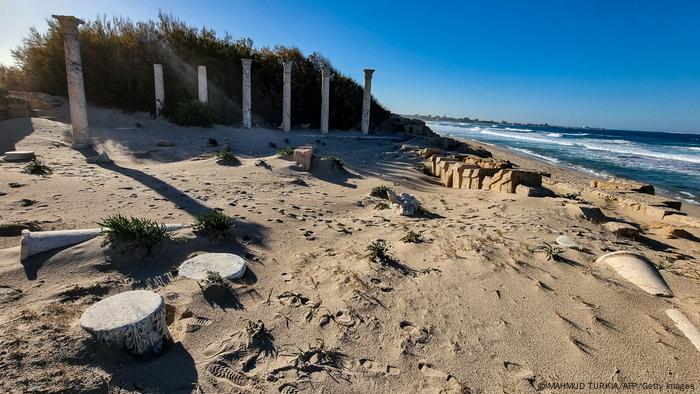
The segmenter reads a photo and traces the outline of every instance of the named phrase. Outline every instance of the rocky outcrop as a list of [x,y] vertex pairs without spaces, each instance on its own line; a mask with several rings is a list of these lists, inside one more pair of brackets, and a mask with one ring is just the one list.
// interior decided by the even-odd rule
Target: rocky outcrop
[[377,126],[378,131],[391,132],[400,132],[415,136],[438,136],[425,124],[424,120],[407,118],[397,114],[392,114]]
[[391,205],[394,211],[398,213],[403,216],[414,216],[420,214],[422,211],[421,204],[414,196],[407,193],[403,193],[399,195],[392,191],[387,191],[387,199]]

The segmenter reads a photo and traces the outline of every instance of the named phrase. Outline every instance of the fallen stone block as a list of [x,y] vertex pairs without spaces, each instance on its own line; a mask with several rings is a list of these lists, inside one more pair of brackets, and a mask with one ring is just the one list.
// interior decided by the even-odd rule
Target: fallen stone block
[[435,176],[442,178],[443,173],[447,170],[450,164],[457,162],[457,159],[448,157],[439,157],[436,161],[436,162]]
[[556,195],[552,191],[543,187],[533,187],[522,185],[518,185],[515,189],[515,194],[521,195],[529,197],[553,197]]
[[686,239],[692,239],[695,237],[691,233],[683,229],[671,226],[667,226],[662,229],[663,236],[667,239],[675,239],[679,238]]
[[172,340],[166,324],[165,303],[161,296],[151,291],[143,290],[133,290],[114,295],[89,306],[82,315],[79,322],[80,326],[92,335],[100,342],[125,349],[136,355],[141,355],[149,353],[159,353],[167,343]]
[[607,181],[591,181],[591,187],[600,189],[611,190],[630,191],[647,194],[653,195],[655,194],[655,190],[653,185],[638,182],[624,179],[617,178],[613,178]]
[[463,188],[462,184],[464,183],[464,175],[466,171],[474,169],[478,169],[479,167],[475,165],[466,163],[455,163],[448,169],[451,171],[452,181],[452,188],[458,189]]
[[611,221],[603,224],[602,227],[609,231],[617,236],[634,238],[639,234],[640,230],[636,227],[626,223],[618,222]]
[[[488,187],[484,187],[484,184],[489,185],[492,176],[499,171],[498,169],[482,168],[476,167],[478,168],[467,168],[463,171],[462,175],[462,179],[460,183],[460,188],[467,189],[475,189],[475,190],[484,188],[488,189]],[[489,178],[489,182],[485,182],[486,178]]]
[[487,176],[483,178],[480,189],[486,190],[490,190],[490,186],[493,178],[492,176]]
[[19,162],[30,161],[36,157],[34,151],[9,151],[4,154],[4,160],[10,162]]
[[472,164],[476,165],[481,168],[498,169],[505,169],[513,167],[512,163],[505,161],[495,159],[491,158],[484,158],[471,155],[467,156],[462,159],[466,163]]
[[523,185],[531,187],[541,187],[542,182],[541,179],[541,174],[531,171],[521,170],[503,169],[494,174],[489,187],[492,190],[503,193],[515,193],[515,188],[519,185]]
[[313,147],[310,145],[303,145],[295,148],[293,154],[294,160],[297,165],[301,166],[304,171],[309,171],[313,154]]
[[608,221],[608,219],[599,208],[592,205],[584,204],[567,204],[566,207],[567,213],[572,217],[578,219],[582,219],[590,221],[596,223],[602,223]]
[[442,154],[444,150],[437,148],[424,148],[419,151],[419,154],[424,158],[428,158],[431,156],[438,154]]

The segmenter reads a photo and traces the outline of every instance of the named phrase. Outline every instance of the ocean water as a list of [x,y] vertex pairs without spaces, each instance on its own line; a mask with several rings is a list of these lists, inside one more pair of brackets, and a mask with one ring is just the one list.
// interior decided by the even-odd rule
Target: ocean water
[[450,122],[427,122],[428,126],[439,135],[468,138],[506,148],[542,161],[571,168],[604,178],[616,176],[649,183],[655,186],[658,193],[664,193],[688,203],[700,204],[700,134],[690,134],[617,130],[604,130],[575,128],[496,125]]

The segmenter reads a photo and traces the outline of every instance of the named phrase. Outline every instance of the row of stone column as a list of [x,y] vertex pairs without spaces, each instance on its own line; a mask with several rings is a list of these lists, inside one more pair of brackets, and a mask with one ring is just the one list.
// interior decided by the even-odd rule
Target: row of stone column
[[[78,148],[90,145],[89,131],[81,61],[78,27],[83,21],[73,16],[52,15],[60,23],[63,36],[70,110],[73,135],[73,145]],[[243,127],[252,128],[251,115],[251,59],[242,59],[242,111]],[[286,60],[283,64],[283,107],[282,130],[291,131],[291,81],[292,63]],[[330,90],[330,69],[325,65],[322,69],[322,94],[321,125],[320,129],[323,134],[328,133]],[[374,70],[370,69],[364,69],[365,79],[362,112],[361,129],[364,134],[369,133],[371,96],[371,81]],[[163,65],[154,63],[155,100],[156,115],[160,116],[165,100],[165,94],[163,74]],[[208,99],[208,92],[206,66],[197,66],[198,74],[198,95],[199,101],[206,103]]]
[[[242,108],[243,128],[252,128],[251,115],[251,71],[252,59],[242,59]],[[283,65],[283,78],[282,129],[287,132],[291,130],[291,84],[292,62],[286,61]],[[324,66],[321,71],[322,78],[321,91],[321,114],[320,131],[325,134],[329,131],[330,75],[330,70],[329,66]],[[365,69],[365,80],[361,124],[361,130],[365,134],[369,133],[371,98],[371,81],[374,70]],[[164,95],[163,68],[161,64],[154,64],[156,115],[160,116],[163,107]],[[206,67],[201,65],[197,67],[198,73],[198,97],[200,102],[208,103],[208,91]]]

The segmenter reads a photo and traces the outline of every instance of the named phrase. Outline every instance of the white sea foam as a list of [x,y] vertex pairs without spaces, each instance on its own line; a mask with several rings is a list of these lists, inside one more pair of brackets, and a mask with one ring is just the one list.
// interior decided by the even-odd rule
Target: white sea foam
[[561,133],[548,133],[547,136],[550,137],[559,138],[563,136]]
[[556,158],[554,158],[536,153],[527,149],[521,148],[510,148],[515,151],[516,151],[545,160],[551,162],[555,163],[559,163],[560,161]]
[[528,141],[560,145],[569,146],[573,146],[574,144],[570,142],[552,140],[546,138],[534,137],[535,133],[522,135],[520,134],[503,132],[505,133],[498,132],[493,129],[486,129],[484,130],[480,130],[480,133],[500,137],[506,139],[514,139]]
[[671,153],[667,153],[651,151],[643,148],[635,147],[620,147],[615,145],[611,145],[603,143],[576,143],[590,150],[603,151],[620,154],[642,156],[646,157],[666,160],[679,161],[691,163],[700,164],[700,156]]

